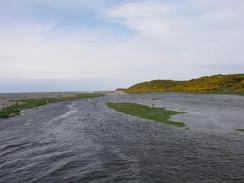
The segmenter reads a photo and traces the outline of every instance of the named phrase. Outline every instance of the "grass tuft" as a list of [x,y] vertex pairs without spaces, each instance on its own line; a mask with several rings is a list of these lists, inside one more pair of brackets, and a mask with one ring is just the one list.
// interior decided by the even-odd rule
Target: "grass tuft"
[[179,112],[178,112],[167,110],[163,108],[154,107],[150,107],[139,104],[133,103],[107,103],[107,106],[110,108],[115,110],[116,111],[135,116],[146,119],[152,120],[158,122],[165,123],[163,124],[173,125],[179,127],[183,127],[187,126],[182,122],[179,122],[170,120],[170,117],[173,115],[181,113]]

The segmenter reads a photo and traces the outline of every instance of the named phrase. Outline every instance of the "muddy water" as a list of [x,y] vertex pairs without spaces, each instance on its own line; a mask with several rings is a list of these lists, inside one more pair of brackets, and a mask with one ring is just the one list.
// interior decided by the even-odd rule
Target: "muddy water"
[[[244,182],[244,135],[233,130],[236,126],[243,127],[243,97],[231,96],[200,95],[167,94],[159,95],[142,95],[108,96],[103,98],[53,104],[35,109],[26,111],[23,116],[0,121],[0,182],[6,183],[17,182],[98,182],[141,182],[145,183],[154,182],[215,182]],[[115,101],[122,102],[126,101],[142,103],[149,105],[153,104],[185,112],[187,113],[172,117],[186,122],[190,129],[180,129],[158,123],[132,117],[112,111],[103,104],[108,101]]]

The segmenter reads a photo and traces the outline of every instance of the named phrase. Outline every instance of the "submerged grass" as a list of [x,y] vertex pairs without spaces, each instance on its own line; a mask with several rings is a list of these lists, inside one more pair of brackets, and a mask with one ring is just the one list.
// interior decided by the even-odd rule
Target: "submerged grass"
[[104,95],[105,94],[99,93],[81,93],[76,95],[68,97],[62,97],[50,98],[46,98],[32,99],[20,100],[16,101],[16,103],[10,106],[0,109],[0,118],[7,118],[15,116],[20,114],[22,110],[28,109],[44,105],[51,103],[55,103],[65,101],[76,100],[80,99],[91,98],[100,97]]
[[236,131],[243,132],[244,132],[244,129],[236,129]]
[[166,124],[173,125],[178,127],[182,127],[186,126],[183,122],[179,122],[170,120],[171,115],[179,114],[181,112],[178,112],[167,110],[163,108],[154,107],[150,107],[139,104],[133,103],[107,103],[107,105],[108,107],[113,109],[116,111],[135,116],[142,118],[151,120],[159,122]]

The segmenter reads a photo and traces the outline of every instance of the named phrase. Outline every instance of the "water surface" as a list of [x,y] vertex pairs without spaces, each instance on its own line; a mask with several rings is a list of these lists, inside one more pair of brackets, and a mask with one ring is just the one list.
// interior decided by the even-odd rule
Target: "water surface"
[[[140,95],[108,96],[97,99],[90,99],[72,102],[65,102],[41,107],[37,109],[27,110],[23,116],[0,121],[0,183],[29,182],[44,183],[77,182],[88,183],[127,182],[137,183],[172,182],[176,183],[187,182],[197,183],[206,182],[222,182],[244,182],[244,135],[232,130],[233,124],[242,127],[243,123],[241,114],[243,110],[243,97],[233,96],[199,95],[168,94]],[[149,105],[153,103],[156,105],[187,112],[181,116],[173,117],[182,120],[187,119],[190,129],[182,129],[133,117],[113,111],[104,105],[107,101],[124,101],[137,102]],[[222,116],[223,124],[214,120],[208,116],[214,114]],[[216,128],[211,129],[208,125],[204,125],[204,121],[215,124]],[[232,121],[229,121],[232,125],[227,125],[228,115],[233,115]],[[194,126],[194,121],[199,124]]]

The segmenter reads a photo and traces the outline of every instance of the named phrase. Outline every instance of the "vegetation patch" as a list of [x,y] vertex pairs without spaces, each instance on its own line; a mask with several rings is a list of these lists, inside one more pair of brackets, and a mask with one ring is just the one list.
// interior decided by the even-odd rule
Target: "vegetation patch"
[[244,129],[236,129],[236,131],[243,132],[244,132]]
[[104,95],[105,94],[99,93],[81,93],[76,95],[68,97],[64,97],[46,98],[32,99],[20,100],[16,101],[16,103],[8,107],[2,108],[0,111],[0,118],[7,118],[15,116],[20,114],[22,110],[28,109],[44,105],[51,103],[55,103],[64,101],[77,100],[81,99],[90,98],[100,97]]
[[221,75],[207,76],[199,78],[186,81],[161,80],[155,80],[147,82],[140,83],[135,85],[128,88],[125,92],[130,93],[140,93],[163,92],[172,92],[195,93],[205,93],[214,94],[212,93],[221,94],[234,94],[243,95],[244,93],[244,74],[233,74],[231,75]]
[[156,98],[152,98],[153,101],[160,100],[162,98],[157,97]]
[[186,126],[183,122],[179,122],[170,120],[170,117],[173,115],[181,113],[179,112],[178,112],[167,110],[163,108],[154,107],[150,107],[139,104],[133,103],[107,103],[107,105],[108,107],[113,109],[116,111],[120,112],[134,116],[159,122],[167,124],[172,125],[179,127],[183,127]]

